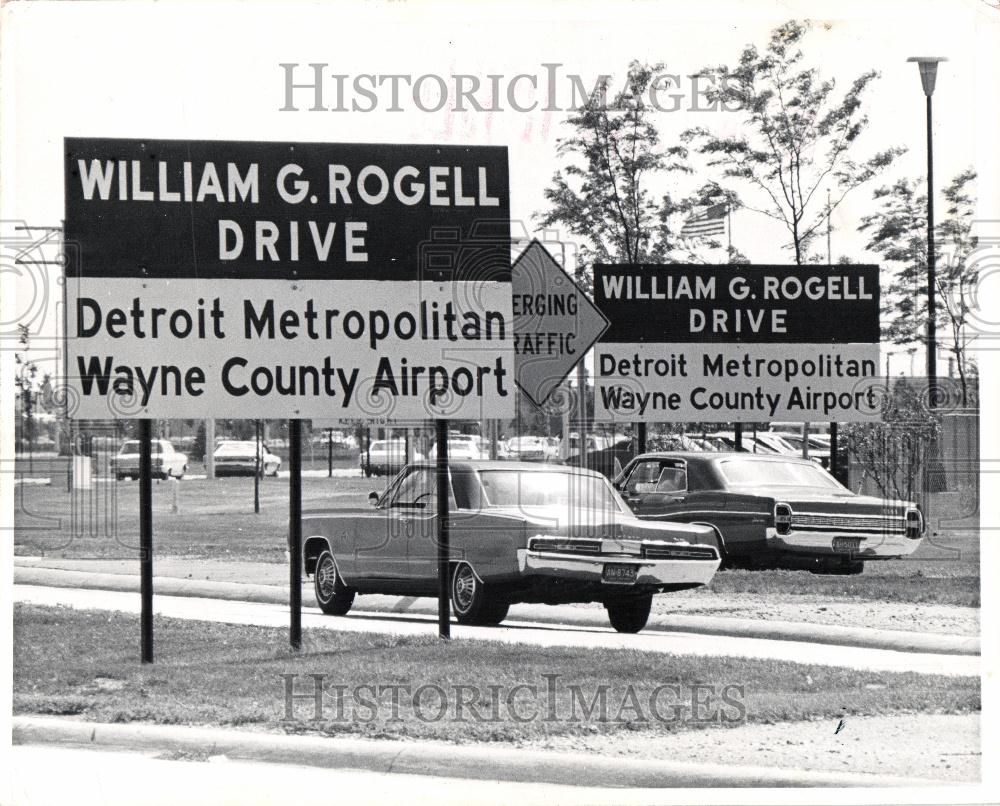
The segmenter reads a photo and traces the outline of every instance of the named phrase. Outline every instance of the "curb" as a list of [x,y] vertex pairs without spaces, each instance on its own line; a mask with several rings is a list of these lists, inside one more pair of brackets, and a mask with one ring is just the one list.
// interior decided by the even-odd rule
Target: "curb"
[[817,772],[772,768],[660,761],[496,747],[472,747],[415,741],[377,741],[238,731],[229,729],[137,724],[92,723],[53,717],[15,717],[12,722],[14,744],[41,744],[122,750],[167,752],[183,751],[265,763],[482,780],[556,784],[603,788],[730,787],[940,786],[938,781],[861,773]]
[[[980,637],[845,627],[794,622],[754,620],[712,616],[658,615],[650,618],[646,631],[678,632],[760,639],[804,642],[910,652],[976,656],[980,654]],[[154,577],[154,592],[161,595],[198,597],[268,604],[287,604],[288,590],[280,586],[160,577]],[[131,575],[14,566],[14,583],[19,584],[132,592],[139,591],[139,577]],[[608,628],[604,610],[559,606],[514,605],[510,620],[589,627]],[[354,611],[360,614],[367,612],[424,615],[437,615],[436,600],[409,597],[365,595]],[[314,597],[311,586],[304,586],[303,601],[314,607]]]

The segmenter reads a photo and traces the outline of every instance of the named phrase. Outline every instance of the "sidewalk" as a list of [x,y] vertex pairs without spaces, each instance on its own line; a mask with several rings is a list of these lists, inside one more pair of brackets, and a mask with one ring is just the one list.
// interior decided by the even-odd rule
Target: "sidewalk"
[[928,786],[944,783],[940,780],[865,773],[708,763],[694,763],[510,748],[499,745],[454,745],[441,742],[413,741],[382,741],[314,736],[298,736],[215,728],[137,724],[109,724],[54,717],[15,716],[12,741],[22,746],[39,744],[195,755],[334,769],[368,770],[374,772],[499,781],[514,781],[596,787],[655,788],[682,787]]
[[[683,614],[653,614],[645,631],[676,632],[805,642],[901,651],[975,656],[980,654],[979,636],[926,633],[775,620]],[[282,605],[288,601],[287,584],[249,584],[242,582],[159,576],[154,578],[154,592],[159,595],[199,597]],[[14,575],[16,584],[133,592],[139,591],[139,577],[135,574],[86,571],[43,567],[41,561],[16,557]],[[591,627],[609,627],[604,608],[571,605],[514,605],[507,620]],[[438,611],[436,599],[367,595],[357,598],[353,613],[402,613],[433,615]],[[316,606],[311,583],[307,581],[303,583],[303,601],[308,606]],[[105,561],[91,566],[108,567],[109,562],[124,570],[124,561]],[[79,566],[89,561],[56,561],[63,565]],[[270,573],[287,571],[284,566],[273,565]],[[158,567],[170,566],[165,562],[158,562]]]

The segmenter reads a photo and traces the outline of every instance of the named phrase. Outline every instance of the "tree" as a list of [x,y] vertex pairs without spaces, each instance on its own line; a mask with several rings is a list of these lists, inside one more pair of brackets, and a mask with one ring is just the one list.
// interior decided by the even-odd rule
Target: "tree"
[[22,429],[22,437],[30,457],[34,441],[34,425],[33,414],[35,398],[35,382],[38,372],[37,364],[25,356],[30,347],[30,338],[28,326],[18,325],[18,339],[21,346],[21,351],[15,353],[16,372],[15,377],[15,385],[20,395],[21,411],[24,421]]
[[[844,436],[850,452],[855,456],[862,467],[865,475],[873,480],[882,496],[909,501],[914,500],[920,471],[931,466],[936,443],[940,433],[940,419],[934,411],[929,409],[922,398],[920,385],[901,380],[892,386],[890,397],[881,421],[874,423],[851,423],[846,427]],[[932,490],[942,480],[931,476],[923,489]]]
[[[744,206],[781,223],[789,231],[796,264],[806,263],[810,245],[831,211],[837,208],[848,193],[886,168],[905,149],[891,148],[858,161],[849,154],[869,122],[862,110],[862,95],[879,74],[871,70],[856,77],[842,97],[835,99],[836,80],[822,80],[817,68],[803,66],[804,54],[799,47],[810,26],[792,19],[775,29],[763,54],[752,44],[743,49],[736,67],[721,66],[702,70],[702,76],[715,76],[715,84],[706,90],[707,100],[744,117],[738,135],[720,136],[700,127],[687,130],[682,137],[720,171],[724,180],[737,180],[761,200],[753,205],[744,200]],[[831,202],[820,201],[816,193],[825,188],[832,192]]]
[[657,199],[650,188],[651,180],[661,173],[688,170],[681,160],[685,150],[681,147],[659,149],[659,135],[644,99],[662,66],[631,63],[623,89],[608,103],[609,76],[603,77],[586,103],[566,122],[575,132],[559,141],[558,154],[570,161],[553,176],[552,185],[544,192],[551,209],[535,217],[542,226],[559,225],[582,241],[580,250],[581,266],[599,262],[663,262],[675,244],[671,219],[685,210],[682,204],[673,204],[668,194]]
[[[896,266],[896,271],[883,297],[884,339],[901,345],[918,343],[926,347],[927,295],[926,189],[919,182],[903,179],[890,186],[880,188],[873,194],[880,207],[875,212],[863,218],[860,229],[869,234],[868,248]],[[936,311],[938,327],[949,334],[948,347],[954,358],[960,382],[963,406],[968,404],[970,374],[973,363],[968,348],[975,335],[968,328],[968,296],[978,284],[979,263],[971,257],[976,247],[971,231],[975,202],[971,191],[977,176],[973,170],[966,169],[953,178],[942,193],[946,203],[943,218],[936,226]]]

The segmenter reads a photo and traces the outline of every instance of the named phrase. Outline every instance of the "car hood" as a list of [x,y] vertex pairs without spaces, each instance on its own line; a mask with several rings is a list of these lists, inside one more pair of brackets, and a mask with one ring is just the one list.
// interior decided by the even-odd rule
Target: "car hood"
[[516,507],[491,507],[483,512],[512,516],[523,520],[530,533],[558,536],[574,537],[647,539],[685,542],[718,547],[714,531],[711,527],[680,523],[669,523],[640,520],[632,514],[613,511],[561,506],[520,506]]

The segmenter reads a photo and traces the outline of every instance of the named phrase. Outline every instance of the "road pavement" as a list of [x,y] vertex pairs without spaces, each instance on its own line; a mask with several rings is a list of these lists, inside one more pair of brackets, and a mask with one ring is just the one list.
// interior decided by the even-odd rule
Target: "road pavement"
[[[475,639],[553,647],[558,646],[616,648],[694,656],[724,656],[766,659],[887,672],[913,672],[954,676],[980,676],[978,657],[827,645],[806,642],[696,634],[680,632],[625,635],[608,628],[509,621],[498,627],[476,627],[453,625],[452,634],[455,639]],[[154,613],[172,618],[285,628],[290,618],[286,606],[181,596],[161,596],[154,599]],[[381,613],[352,614],[345,617],[327,617],[314,608],[303,608],[302,628],[409,635],[435,635],[437,621],[429,615]],[[139,613],[139,595],[129,592],[59,588],[15,584],[15,601],[45,605]]]
[[223,756],[186,758],[181,754],[162,754],[160,758],[140,753],[26,745],[13,747],[9,768],[12,803],[34,806],[73,804],[77,806],[154,806],[183,803],[243,804],[308,806],[336,801],[354,804],[419,803],[547,804],[642,803],[657,801],[656,790],[636,791],[583,788],[560,785],[473,780],[378,772],[313,768],[230,760]]

